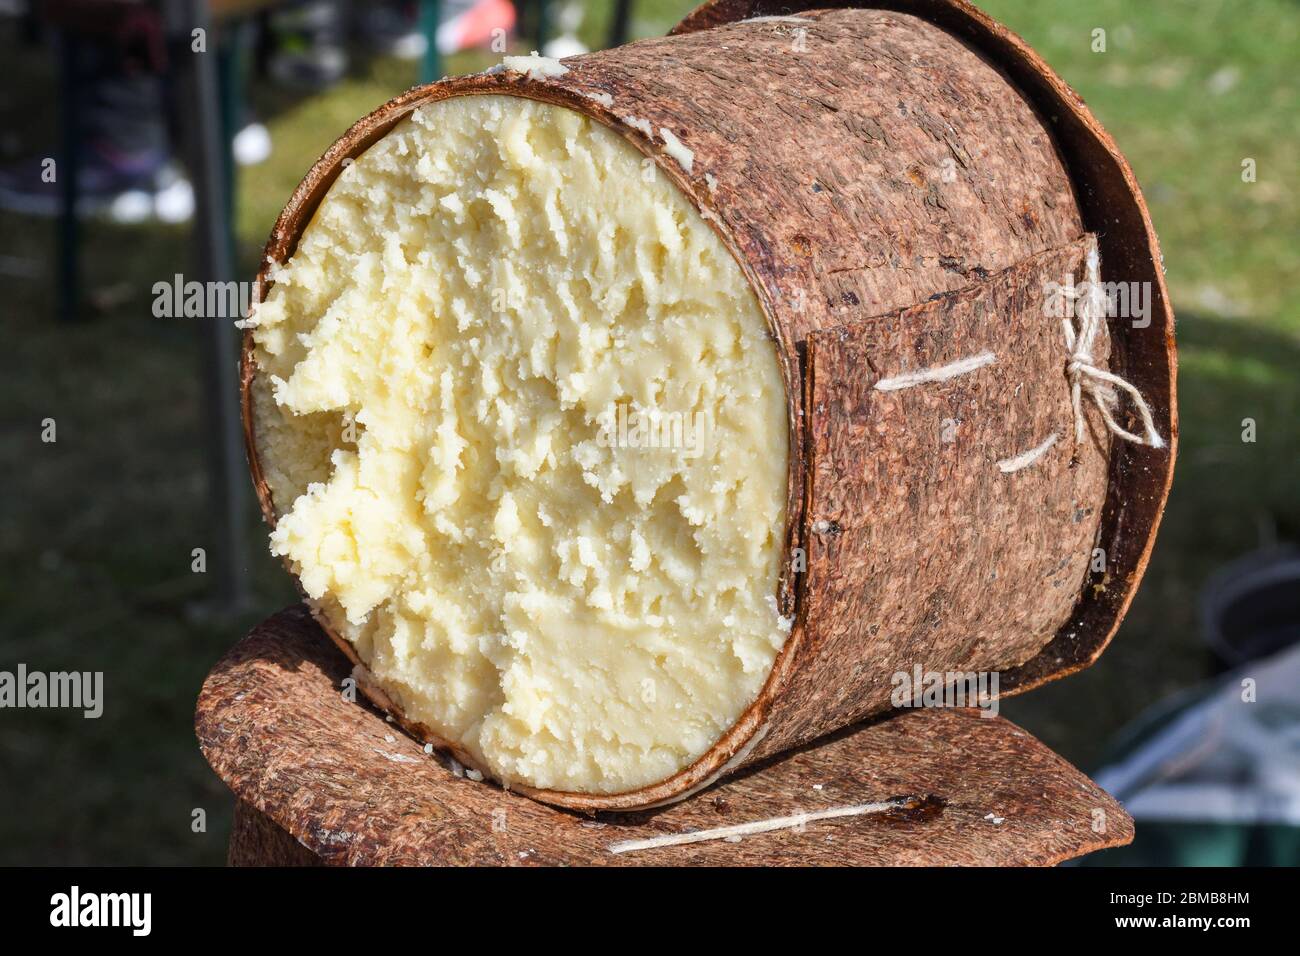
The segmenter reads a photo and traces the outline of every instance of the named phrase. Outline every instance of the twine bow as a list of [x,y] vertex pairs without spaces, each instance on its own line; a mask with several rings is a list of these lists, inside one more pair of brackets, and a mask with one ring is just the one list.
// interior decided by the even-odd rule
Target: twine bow
[[[1096,366],[1092,352],[1095,338],[1105,324],[1105,295],[1100,283],[1099,256],[1095,238],[1089,244],[1086,260],[1086,289],[1061,289],[1063,295],[1080,301],[1073,311],[1078,321],[1078,328],[1068,312],[1062,320],[1062,328],[1069,357],[1066,365],[1075,420],[1076,442],[1083,442],[1085,433],[1083,399],[1085,392],[1094,402],[1111,432],[1129,441],[1159,449],[1165,445],[1155,426],[1151,409],[1136,387],[1124,379]],[[1120,402],[1116,389],[1127,392],[1142,419],[1146,435],[1138,435],[1122,427],[1113,416]]]

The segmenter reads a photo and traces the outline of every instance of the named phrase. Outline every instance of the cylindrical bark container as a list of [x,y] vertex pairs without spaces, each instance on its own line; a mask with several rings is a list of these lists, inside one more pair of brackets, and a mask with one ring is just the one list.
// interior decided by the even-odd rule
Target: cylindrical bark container
[[[669,778],[631,792],[604,795],[531,790],[538,799],[584,811],[630,809],[682,798],[727,772],[888,709],[896,673],[998,671],[1002,695],[1019,692],[1089,665],[1109,642],[1143,574],[1169,485],[1176,439],[1173,327],[1154,233],[1136,183],[1122,156],[1079,100],[1021,41],[961,0],[885,3],[848,7],[724,0],[697,9],[668,37],[568,59],[564,75],[539,79],[507,71],[450,79],[406,93],[356,124],[313,167],[274,227],[258,289],[264,298],[273,264],[285,262],[339,171],[420,105],[449,97],[501,93],[568,107],[610,127],[656,162],[714,227],[756,292],[777,344],[787,399],[789,438],[787,524],[779,606],[795,623],[758,698],[704,756]],[[1060,320],[1045,313],[1048,284],[1085,280],[1089,250],[1099,247],[1101,281],[1145,284],[1151,308],[1145,319],[1111,318],[1091,349],[1094,365],[1132,385],[1145,399],[1164,448],[1113,437],[1084,383],[1085,440],[1076,442],[1070,350]],[[249,338],[242,370],[251,471],[267,518],[276,516],[259,463],[247,388],[256,371]],[[1143,433],[1131,401],[1108,406],[1122,427]]]

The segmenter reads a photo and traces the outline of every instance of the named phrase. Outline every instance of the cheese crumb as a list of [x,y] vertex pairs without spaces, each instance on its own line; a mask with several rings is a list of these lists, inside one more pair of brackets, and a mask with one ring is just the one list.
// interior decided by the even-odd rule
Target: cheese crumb
[[533,51],[527,56],[504,56],[501,64],[507,71],[523,73],[533,80],[540,80],[565,75],[570,71],[558,59],[540,55],[537,51]]
[[660,132],[665,144],[665,153],[675,159],[686,172],[690,173],[693,168],[693,151],[687,147],[667,128],[661,128]]
[[647,120],[632,116],[626,116],[622,118],[629,126],[643,133],[649,140],[654,138],[653,128]]

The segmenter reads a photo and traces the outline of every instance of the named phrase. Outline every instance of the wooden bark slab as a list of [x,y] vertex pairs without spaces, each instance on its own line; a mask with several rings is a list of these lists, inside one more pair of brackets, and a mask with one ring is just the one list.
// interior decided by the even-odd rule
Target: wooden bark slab
[[[1046,865],[1132,840],[1132,821],[1110,796],[1028,734],[1001,718],[986,718],[969,709],[912,711],[850,730],[740,773],[687,801],[658,810],[584,818],[455,774],[446,764],[366,705],[347,701],[343,690],[352,668],[302,608],[290,608],[261,624],[217,665],[202,688],[196,715],[197,735],[207,760],[241,800],[231,852],[231,863],[562,865]],[[745,836],[738,843],[720,840],[616,854],[608,848],[618,842],[721,827],[908,796],[910,809],[807,823],[803,828]]]
[[266,815],[244,801],[237,799],[234,813],[227,860],[229,866],[321,866],[322,859],[293,837]]

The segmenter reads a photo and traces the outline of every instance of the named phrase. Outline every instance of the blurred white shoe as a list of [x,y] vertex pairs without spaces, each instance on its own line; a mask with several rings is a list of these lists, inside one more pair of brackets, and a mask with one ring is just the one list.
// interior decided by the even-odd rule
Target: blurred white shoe
[[235,161],[242,166],[250,166],[263,162],[270,156],[272,147],[271,139],[268,129],[261,123],[253,122],[245,126],[236,133],[232,141],[232,150]]
[[577,38],[576,34],[582,23],[585,13],[582,5],[578,3],[568,3],[560,9],[557,18],[557,23],[560,33],[544,45],[543,54],[554,59],[561,59],[589,52],[588,48]]
[[195,201],[192,187],[188,179],[178,177],[159,190],[153,197],[153,211],[156,218],[161,222],[174,224],[188,221],[194,215]]
[[583,54],[589,52],[588,48],[573,35],[562,35],[547,42],[543,48],[543,55],[555,59],[563,59],[567,57]]
[[147,221],[153,214],[154,198],[143,189],[132,189],[119,194],[111,200],[105,211],[109,220],[117,224],[132,225]]

